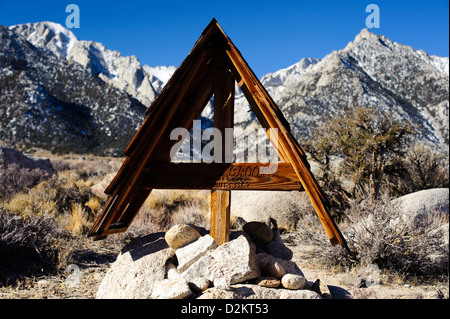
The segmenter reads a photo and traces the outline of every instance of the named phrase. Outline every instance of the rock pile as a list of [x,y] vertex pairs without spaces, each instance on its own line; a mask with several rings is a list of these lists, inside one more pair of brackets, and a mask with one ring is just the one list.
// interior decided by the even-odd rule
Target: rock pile
[[155,233],[139,239],[124,248],[104,278],[97,292],[97,298],[131,298],[176,299],[194,298],[209,299],[240,299],[249,298],[253,299],[266,298],[288,299],[292,298],[309,299],[317,299],[329,296],[329,291],[320,291],[326,289],[326,285],[309,282],[295,263],[291,261],[292,251],[284,245],[276,229],[260,222],[251,222],[244,225],[243,230],[230,233],[230,240],[219,247],[205,229],[191,225],[176,225],[166,233]]

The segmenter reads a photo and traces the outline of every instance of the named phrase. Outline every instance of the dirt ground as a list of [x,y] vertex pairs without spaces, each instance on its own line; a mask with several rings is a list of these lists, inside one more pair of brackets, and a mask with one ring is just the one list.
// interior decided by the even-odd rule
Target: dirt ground
[[[73,264],[69,265],[63,273],[56,275],[22,280],[15,284],[0,288],[0,299],[94,299],[100,283],[119,252],[121,248],[113,247],[107,247],[100,242],[92,242],[88,248],[74,252],[72,256]],[[312,265],[309,256],[314,247],[288,244],[288,247],[292,249],[294,254],[292,259],[299,267],[308,281],[313,282],[318,278],[327,285],[333,299],[449,299],[449,288],[448,283],[423,284],[405,284],[396,279],[393,283],[383,275],[373,271],[371,276],[362,270],[355,269],[351,271],[339,271],[335,269],[321,269]],[[360,287],[363,278],[367,287]],[[367,278],[372,280],[373,284],[368,284]]]

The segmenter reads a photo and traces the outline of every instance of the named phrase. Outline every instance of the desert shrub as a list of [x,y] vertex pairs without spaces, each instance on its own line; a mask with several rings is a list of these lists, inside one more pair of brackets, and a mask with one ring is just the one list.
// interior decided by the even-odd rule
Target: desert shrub
[[52,273],[58,270],[60,265],[62,249],[61,242],[67,235],[51,217],[47,216],[36,216],[32,218],[27,218],[4,210],[0,210],[0,283],[6,284],[8,280],[17,279],[24,276],[30,276],[45,273]]
[[391,190],[393,194],[403,195],[426,189],[437,188],[449,188],[449,161],[448,152],[438,147],[424,143],[417,142],[409,148],[403,161],[404,169],[403,173],[399,176],[393,178],[390,183]]
[[51,192],[45,192],[45,190],[39,187],[30,190],[26,193],[18,193],[9,201],[2,203],[3,208],[10,211],[23,216],[27,217],[31,216],[50,215],[55,216],[57,210],[56,203],[52,199]]
[[105,157],[99,157],[91,155],[85,155],[68,154],[61,156],[53,156],[51,162],[54,168],[58,172],[71,171],[75,171],[84,179],[91,179],[101,178],[110,173],[117,172],[123,160],[119,158]]
[[352,244],[358,252],[359,262],[363,264],[375,264],[383,268],[401,273],[428,276],[444,273],[448,273],[448,241],[446,244],[437,230],[448,221],[448,217],[438,213],[430,212],[424,217],[420,219],[405,219],[395,208],[391,203],[390,198],[386,196],[383,200],[373,204],[367,200],[352,204],[349,213],[353,221],[352,226],[347,232]]
[[49,160],[48,159],[44,160],[44,159],[35,160],[12,148],[6,147],[0,144],[0,199],[7,199],[17,193],[28,189],[47,179],[54,174],[54,170]]
[[16,164],[12,164],[3,169],[0,167],[0,198],[10,198],[15,194],[21,192],[34,186],[38,184],[42,181],[48,179],[51,175],[46,171],[40,168],[30,169],[22,168]]
[[449,249],[448,236],[445,240],[445,226],[448,233],[448,215],[431,212],[421,219],[405,219],[401,214],[391,203],[391,198],[385,194],[375,201],[369,196],[360,201],[351,201],[350,207],[346,212],[347,220],[339,226],[345,237],[351,250],[357,254],[351,255],[339,247],[333,247],[327,242],[326,238],[319,233],[320,225],[313,218],[306,218],[303,228],[299,230],[302,240],[318,246],[315,256],[321,263],[349,268],[357,266],[377,265],[379,268],[405,276],[421,276],[425,278],[432,278],[444,274],[448,274],[448,265]]
[[[321,166],[322,173],[321,180],[327,190],[338,189],[338,196],[336,201],[340,203],[344,197],[350,195],[354,198],[361,198],[369,192],[375,200],[385,185],[387,176],[395,175],[402,171],[402,159],[412,138],[414,131],[410,123],[396,117],[391,113],[384,113],[376,107],[365,106],[363,107],[350,107],[338,115],[327,119],[322,126],[313,132],[314,139],[305,143],[305,149]],[[331,162],[332,155],[343,158],[337,171],[338,176],[332,175]],[[339,181],[340,176],[351,180],[353,187],[348,193],[344,193]]]
[[88,215],[84,207],[79,203],[73,203],[65,224],[65,228],[73,233],[77,235],[81,235],[87,233],[89,229],[89,224],[90,226]]
[[172,221],[172,225],[181,224],[193,224],[200,227],[209,228],[209,216],[207,215],[201,202],[195,201],[186,204],[177,208],[173,214]]
[[149,234],[159,232],[164,230],[161,223],[155,222],[155,220],[162,212],[154,209],[147,201],[140,210],[129,227],[125,233],[111,236],[107,237],[116,237],[115,241],[116,240],[122,241],[127,238],[133,238],[145,236]]
[[198,226],[205,227],[209,225],[208,214],[209,201],[205,195],[210,192],[184,191],[170,191],[161,190],[157,191],[153,191],[136,215],[133,221],[125,233],[115,234],[107,237],[106,242],[118,245],[132,238],[141,237],[153,233],[166,231],[176,224],[186,223],[187,224],[194,224]]
[[4,209],[26,217],[49,215],[62,225],[76,234],[85,233],[89,227],[89,223],[93,222],[95,215],[101,208],[104,203],[104,199],[98,197],[91,192],[90,186],[92,184],[89,179],[84,179],[75,171],[65,171],[53,176],[48,180],[41,183],[24,193],[17,194],[8,201],[3,202],[0,206]]

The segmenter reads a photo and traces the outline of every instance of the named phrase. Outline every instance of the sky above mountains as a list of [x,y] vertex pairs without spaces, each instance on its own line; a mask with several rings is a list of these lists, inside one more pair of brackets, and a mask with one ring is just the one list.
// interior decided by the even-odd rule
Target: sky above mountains
[[63,1],[8,1],[0,0],[0,24],[8,26],[30,22],[49,21],[55,22],[67,27],[66,19],[73,11],[66,12],[66,7],[70,4],[76,4],[79,9],[80,27],[70,29],[81,40],[91,40],[103,43],[107,48],[118,51],[125,55],[136,55],[141,63],[153,66],[162,65],[179,65],[187,55],[205,27],[215,17],[226,33],[240,50],[258,77],[270,72],[287,67],[297,62],[303,57],[322,58],[332,51],[345,47],[366,25],[366,17],[376,18],[373,11],[366,12],[366,7],[370,4],[376,4],[379,9],[380,27],[368,29],[373,33],[385,35],[394,41],[409,45],[416,49],[422,49],[430,54],[449,57],[449,1],[443,0],[419,1],[415,0],[385,1],[378,0],[366,1],[355,0],[341,1],[268,1],[264,0],[252,1],[194,1],[94,1],[79,0]]

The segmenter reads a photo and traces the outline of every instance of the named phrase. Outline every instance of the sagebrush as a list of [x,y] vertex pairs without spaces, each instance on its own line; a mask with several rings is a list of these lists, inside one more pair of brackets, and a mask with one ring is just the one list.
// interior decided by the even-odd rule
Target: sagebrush
[[404,276],[419,276],[423,278],[435,278],[439,276],[448,276],[449,264],[448,215],[440,212],[430,212],[420,218],[405,218],[393,204],[390,196],[385,194],[375,201],[369,196],[360,201],[351,201],[350,206],[345,212],[346,219],[339,226],[345,237],[351,250],[355,254],[351,254],[339,247],[331,247],[322,232],[316,217],[311,215],[305,216],[302,223],[303,227],[297,229],[302,241],[317,246],[314,256],[321,264],[333,265],[349,269],[353,267],[375,264],[381,269]]

